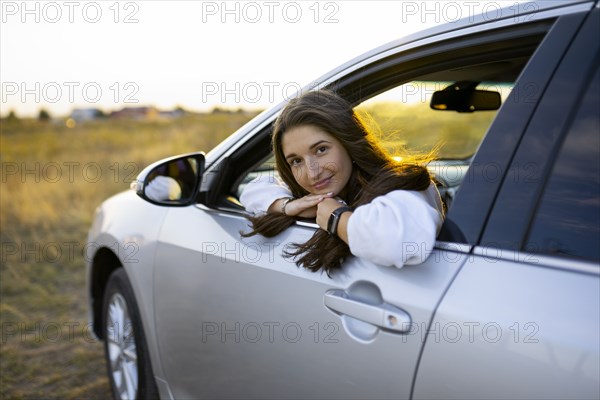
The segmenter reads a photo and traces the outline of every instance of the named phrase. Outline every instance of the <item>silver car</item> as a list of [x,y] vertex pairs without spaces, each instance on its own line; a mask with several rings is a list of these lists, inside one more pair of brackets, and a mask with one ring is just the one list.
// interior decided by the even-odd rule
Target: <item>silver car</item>
[[[442,143],[439,160],[430,164],[448,208],[447,217],[432,253],[424,263],[400,269],[350,257],[332,277],[302,269],[282,254],[290,243],[305,242],[318,228],[314,221],[300,221],[274,238],[239,236],[249,228],[239,197],[246,183],[262,174],[275,174],[270,151],[270,129],[282,105],[262,113],[208,153],[192,153],[163,160],[143,170],[131,190],[108,199],[99,207],[89,234],[88,285],[90,318],[96,335],[105,342],[108,372],[115,398],[197,399],[202,398],[392,398],[396,399],[471,398],[600,398],[600,125],[600,48],[599,44],[600,8],[598,1],[540,1],[445,25],[381,46],[340,66],[304,89],[332,88],[360,110],[369,112],[382,127],[389,150],[402,146],[418,149],[432,143]],[[151,188],[158,182],[176,183],[176,193],[158,197]],[[420,243],[397,243],[406,252],[426,251]]]

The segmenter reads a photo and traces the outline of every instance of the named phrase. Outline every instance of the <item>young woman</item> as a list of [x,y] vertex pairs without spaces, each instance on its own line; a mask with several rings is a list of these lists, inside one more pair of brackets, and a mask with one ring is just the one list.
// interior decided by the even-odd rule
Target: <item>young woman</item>
[[295,250],[285,255],[298,258],[296,263],[315,272],[324,269],[329,275],[350,253],[378,264],[400,267],[406,264],[418,264],[425,260],[433,248],[436,236],[443,222],[444,212],[440,196],[425,165],[429,159],[403,157],[401,163],[386,153],[353,110],[350,104],[332,92],[323,90],[309,92],[290,101],[282,111],[273,128],[272,143],[277,170],[284,184],[273,177],[261,177],[249,183],[241,196],[241,201],[248,211],[253,230],[243,236],[259,234],[268,237],[274,236],[293,224],[296,218],[315,218],[320,228],[309,241],[303,244],[294,244]]

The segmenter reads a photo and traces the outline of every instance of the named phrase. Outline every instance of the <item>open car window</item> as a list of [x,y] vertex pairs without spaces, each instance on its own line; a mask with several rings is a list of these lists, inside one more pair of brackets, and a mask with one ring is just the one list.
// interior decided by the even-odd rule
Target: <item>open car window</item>
[[[429,164],[429,168],[440,184],[440,190],[447,204],[450,204],[467,172],[470,162],[496,115],[498,110],[461,111],[433,109],[431,103],[434,93],[453,87],[454,82],[446,81],[429,81],[415,80],[395,87],[377,95],[359,104],[355,109],[382,143],[384,147],[394,158],[401,159],[406,152],[424,154],[434,152],[436,160]],[[236,194],[239,199],[247,183],[261,176],[266,175],[278,177],[273,156],[269,155],[267,159],[248,172],[237,187]],[[501,104],[505,101],[513,86],[513,82],[475,82],[473,89],[497,93]]]
[[244,177],[236,189],[236,194],[238,199],[240,198],[247,184],[251,181],[259,178],[263,176],[266,176],[279,178],[279,175],[276,170],[275,165],[275,157],[271,154],[268,159],[263,162],[257,167],[253,169],[246,175]]
[[[453,86],[455,82],[412,81],[394,88],[365,101],[355,108],[358,113],[364,115],[366,120],[374,123],[374,130],[388,152],[401,155],[404,149],[413,152],[426,153],[436,149],[437,158],[441,160],[468,160],[474,155],[484,135],[497,113],[497,109],[473,112],[462,112],[434,109],[430,106],[433,94]],[[476,84],[475,89],[496,92],[500,94],[502,102],[506,99],[512,88],[512,83],[500,82],[482,82]]]
[[[388,90],[361,103],[355,109],[375,134],[388,152],[396,159],[401,160],[404,154],[433,154],[435,158],[428,166],[438,182],[440,191],[447,205],[450,205],[466,174],[472,159],[499,109],[481,110],[448,110],[445,104],[432,102],[435,94],[450,90],[458,93],[459,86],[468,87],[467,81],[460,82],[415,80]],[[501,104],[507,99],[513,87],[513,82],[497,82],[470,82],[471,88],[478,93],[482,91],[496,94]],[[470,91],[461,97],[469,97]]]
[[[404,154],[433,152],[435,159],[428,166],[438,182],[440,190],[449,209],[462,183],[466,181],[474,158],[501,108],[513,99],[520,104],[535,101],[535,92],[529,93],[527,85],[520,85],[518,100],[511,93],[520,75],[544,37],[551,22],[545,22],[525,31],[512,27],[472,41],[468,47],[460,46],[453,50],[451,44],[437,50],[424,47],[412,52],[400,53],[378,61],[342,77],[328,86],[353,104],[357,113],[365,115],[369,125],[392,156],[401,158]],[[268,127],[263,132],[265,140],[257,141],[252,148],[243,150],[245,156],[235,156],[238,163],[245,159],[251,159],[236,176],[231,178],[230,195],[239,198],[247,183],[261,175],[277,176],[270,148],[270,141],[265,138],[271,133]]]

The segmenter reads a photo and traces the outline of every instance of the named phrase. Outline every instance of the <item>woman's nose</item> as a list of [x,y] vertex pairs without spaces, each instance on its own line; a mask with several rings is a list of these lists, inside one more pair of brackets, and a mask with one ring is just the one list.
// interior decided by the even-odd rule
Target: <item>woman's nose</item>
[[321,173],[321,169],[318,161],[314,160],[310,160],[308,164],[308,177],[313,180],[319,177],[320,173]]

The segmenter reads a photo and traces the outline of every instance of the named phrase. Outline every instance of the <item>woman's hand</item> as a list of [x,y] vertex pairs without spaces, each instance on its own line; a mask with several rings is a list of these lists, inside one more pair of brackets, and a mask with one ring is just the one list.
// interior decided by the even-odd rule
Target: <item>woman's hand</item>
[[[326,194],[313,194],[289,201],[285,207],[285,214],[289,216],[296,216],[304,218],[315,218],[317,215],[317,205],[324,200],[328,199],[334,195],[331,192]],[[269,208],[268,213],[281,213],[283,204],[286,199],[277,199]]]

